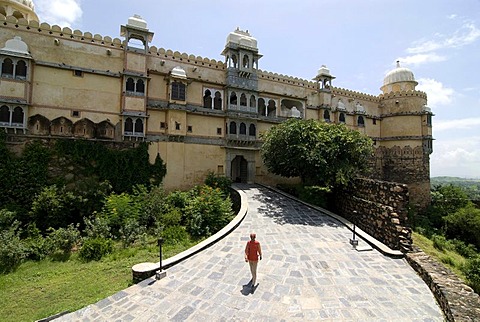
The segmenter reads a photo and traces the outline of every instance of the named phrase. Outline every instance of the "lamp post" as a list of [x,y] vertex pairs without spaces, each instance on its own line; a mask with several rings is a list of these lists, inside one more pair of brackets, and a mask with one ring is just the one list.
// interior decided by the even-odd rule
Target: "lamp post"
[[159,269],[156,273],[156,279],[158,280],[163,278],[166,276],[166,272],[164,270],[163,272],[162,259],[162,250],[163,238],[160,237],[158,240],[159,252]]
[[[356,240],[356,238],[355,227],[356,227],[354,223],[353,226],[353,235],[351,239],[350,238],[350,243],[354,248],[358,246],[358,240]],[[358,215],[357,214],[357,211],[353,211],[354,216]]]

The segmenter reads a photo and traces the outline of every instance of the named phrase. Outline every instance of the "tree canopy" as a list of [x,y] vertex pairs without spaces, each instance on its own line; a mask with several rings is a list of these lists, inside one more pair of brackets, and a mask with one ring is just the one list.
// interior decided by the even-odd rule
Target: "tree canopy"
[[285,122],[273,127],[263,135],[264,142],[261,151],[263,161],[270,172],[285,177],[300,177],[303,183],[326,186],[335,186],[347,184],[353,176],[367,168],[369,159],[373,150],[372,139],[354,130],[350,130],[344,124],[335,124],[323,123],[313,120],[290,119]]

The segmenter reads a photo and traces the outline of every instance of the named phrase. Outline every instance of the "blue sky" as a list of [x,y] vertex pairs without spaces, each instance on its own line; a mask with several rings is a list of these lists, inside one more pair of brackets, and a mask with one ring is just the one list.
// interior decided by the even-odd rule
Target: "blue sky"
[[326,64],[335,76],[334,86],[379,95],[385,73],[395,67],[395,61],[399,58],[402,66],[411,68],[419,84],[416,88],[428,93],[428,105],[435,115],[433,120],[434,152],[431,156],[431,176],[456,176],[480,179],[480,0],[363,0],[249,0],[235,1],[213,0],[196,1],[122,0],[35,0],[36,11],[42,21],[104,36],[119,37],[120,25],[125,24],[130,16],[137,13],[147,21],[149,29],[155,33],[152,45],[172,50],[223,61],[222,51],[228,34],[237,27],[248,31],[257,39],[260,52],[264,55],[259,64],[260,69],[311,80],[321,65]]

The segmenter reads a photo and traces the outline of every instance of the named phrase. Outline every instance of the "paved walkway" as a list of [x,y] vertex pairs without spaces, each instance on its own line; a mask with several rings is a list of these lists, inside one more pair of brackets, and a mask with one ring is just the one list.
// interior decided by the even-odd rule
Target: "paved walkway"
[[[211,247],[167,270],[167,276],[161,280],[148,279],[99,302],[55,320],[58,321],[279,321],[444,321],[442,313],[429,289],[405,260],[387,257],[375,250],[357,252],[349,243],[351,232],[334,219],[295,201],[286,198],[265,188],[246,185],[244,191],[248,197],[248,214],[237,229]],[[243,251],[250,232],[257,232],[257,239],[262,243],[263,259],[258,266],[258,285],[252,295],[249,285],[250,275],[248,264],[243,261]]]

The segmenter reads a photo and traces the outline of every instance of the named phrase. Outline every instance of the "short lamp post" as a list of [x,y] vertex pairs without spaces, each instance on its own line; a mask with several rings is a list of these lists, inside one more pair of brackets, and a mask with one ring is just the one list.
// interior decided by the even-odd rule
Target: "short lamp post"
[[[355,223],[353,226],[353,235],[351,239],[350,238],[350,243],[354,248],[358,246],[358,240],[356,238],[355,227],[356,229]],[[353,211],[354,217],[356,217],[357,213],[357,211]]]
[[163,278],[166,276],[166,272],[163,271],[162,260],[162,252],[163,238],[160,237],[158,240],[159,252],[159,269],[156,273],[156,279],[158,280]]

